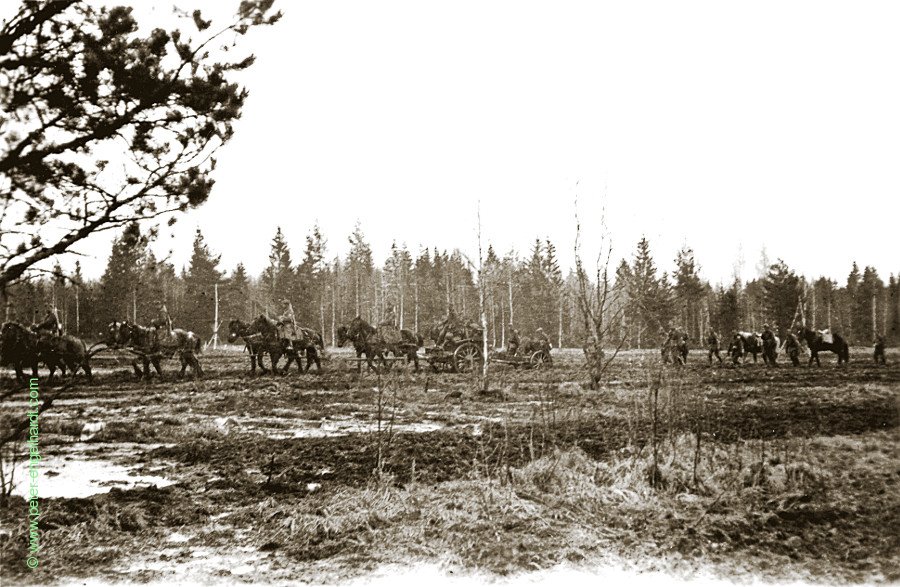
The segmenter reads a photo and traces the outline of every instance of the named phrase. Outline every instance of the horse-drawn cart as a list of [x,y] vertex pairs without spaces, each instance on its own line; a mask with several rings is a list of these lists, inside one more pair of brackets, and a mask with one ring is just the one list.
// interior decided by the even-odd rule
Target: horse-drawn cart
[[478,368],[483,360],[483,356],[480,342],[472,339],[466,339],[459,341],[446,341],[440,345],[426,346],[420,358],[428,362],[434,371],[450,371],[458,373],[466,373]]
[[522,367],[528,369],[545,369],[552,366],[552,358],[548,349],[529,350],[520,354],[510,355],[507,351],[502,351],[495,353],[490,356],[490,362],[494,363],[510,365],[516,368]]
[[[424,354],[419,357],[429,363],[434,371],[450,371],[458,373],[467,373],[479,368],[482,364],[484,359],[481,340],[466,339],[459,341],[448,341],[441,345],[425,346]],[[489,362],[525,368],[543,369],[552,366],[552,358],[548,348],[529,348],[523,352],[512,355],[505,351],[491,352],[488,358]]]

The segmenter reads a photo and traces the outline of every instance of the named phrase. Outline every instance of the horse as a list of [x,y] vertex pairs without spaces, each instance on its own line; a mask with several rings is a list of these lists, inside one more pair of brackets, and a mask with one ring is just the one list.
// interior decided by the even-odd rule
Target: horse
[[[403,356],[414,362],[415,372],[419,372],[418,350],[424,343],[423,338],[409,330],[403,328],[399,332],[400,338],[399,342],[387,342],[379,331],[357,315],[347,326],[341,326],[337,331],[337,345],[342,348],[348,340],[353,343],[357,358],[361,358],[365,353],[369,369],[376,370],[372,359],[380,358],[385,368],[389,371],[390,367],[385,354],[389,351],[394,357]],[[361,364],[357,364],[359,373],[361,370]]]
[[734,364],[738,364],[741,359],[746,359],[747,354],[752,354],[754,363],[757,363],[757,356],[763,353],[763,340],[759,334],[748,332],[736,332],[729,346],[728,352],[731,356]]
[[89,381],[93,379],[89,360],[91,355],[83,341],[75,336],[65,334],[59,335],[43,329],[35,332],[38,336],[38,351],[39,359],[45,363],[50,370],[49,379],[53,379],[57,366],[60,370],[64,378],[68,368],[71,372],[72,381],[76,376],[79,368],[83,369]]
[[23,367],[31,367],[33,377],[38,377],[38,366],[41,361],[49,368],[49,381],[54,378],[57,367],[61,370],[62,376],[66,377],[67,369],[71,371],[71,376],[74,380],[79,368],[83,369],[90,380],[93,380],[89,360],[90,356],[83,341],[71,335],[58,335],[46,330],[29,329],[22,325],[14,322],[3,323],[0,333],[0,364],[13,365],[18,380],[25,382]]
[[661,349],[662,358],[664,363],[673,363],[676,365],[682,366],[686,364],[689,350],[687,334],[677,334],[675,338],[668,336]]
[[27,381],[22,368],[31,367],[33,379],[38,377],[38,365],[40,360],[39,345],[39,336],[22,325],[15,322],[5,322],[0,329],[0,365],[11,365],[14,369],[18,380],[23,383]]
[[[313,329],[305,327],[299,327],[296,329],[302,336],[302,338],[292,340],[292,344],[295,351],[304,351],[307,358],[307,362],[303,372],[307,373],[314,362],[318,372],[322,371],[320,357],[324,350],[324,341],[321,333]],[[300,361],[298,356],[297,360],[299,368]]]
[[[290,328],[291,338],[285,338],[286,330],[280,330],[278,322],[260,314],[249,326],[252,330],[261,334],[269,339],[277,340],[280,345],[282,355],[286,355],[288,359],[283,371],[287,373],[292,362],[297,361],[298,371],[302,373],[308,372],[312,364],[315,363],[318,371],[321,371],[320,355],[324,348],[324,342],[321,334],[311,328],[299,327]],[[273,371],[278,359],[272,353],[273,348],[269,348],[270,355],[273,359]],[[304,369],[300,355],[301,351],[307,358],[307,363]]]
[[832,342],[826,342],[823,334],[809,328],[803,327],[797,328],[797,335],[801,337],[806,343],[810,351],[809,367],[815,361],[817,366],[821,366],[818,356],[819,351],[831,351],[838,355],[838,364],[849,363],[849,344],[837,333],[832,334]]
[[255,374],[257,362],[263,374],[268,372],[263,363],[263,354],[268,353],[272,362],[273,371],[277,373],[277,363],[282,355],[289,351],[277,334],[273,323],[270,329],[266,323],[262,328],[258,318],[249,324],[237,319],[232,319],[228,325],[229,330],[228,341],[233,344],[239,338],[244,341],[245,347],[250,355],[251,367],[251,373]]
[[[277,372],[277,364],[282,355],[288,358],[283,372],[287,372],[292,362],[297,361],[299,372],[308,372],[313,362],[321,372],[320,354],[324,349],[324,342],[321,334],[311,328],[299,327],[295,330],[295,337],[298,333],[301,337],[291,340],[280,337],[278,324],[273,320],[261,315],[248,324],[236,319],[230,321],[228,340],[233,343],[239,338],[243,340],[250,355],[251,363],[251,372],[255,373],[257,362],[263,373],[268,372],[263,363],[263,354],[268,353],[272,362],[273,372]],[[304,370],[299,354],[302,350],[306,354],[307,362]]]
[[173,329],[170,334],[163,332],[161,328],[146,327],[127,321],[113,321],[109,326],[107,345],[114,348],[121,347],[131,347],[143,360],[143,371],[139,368],[137,357],[132,362],[133,369],[139,378],[145,377],[149,379],[151,375],[150,366],[154,367],[158,375],[162,378],[161,358],[177,355],[181,364],[180,377],[184,376],[187,367],[189,364],[195,377],[203,377],[203,371],[196,354],[201,352],[202,342],[198,336],[192,332],[181,329]]
[[780,345],[779,337],[773,333],[769,332],[768,333],[764,332],[760,338],[763,342],[762,349],[762,354],[765,364],[773,366],[777,366],[777,361],[778,349]]

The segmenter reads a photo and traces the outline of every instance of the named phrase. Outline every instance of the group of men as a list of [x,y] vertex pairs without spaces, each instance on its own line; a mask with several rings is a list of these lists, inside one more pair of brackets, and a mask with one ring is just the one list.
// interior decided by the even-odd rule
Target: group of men
[[[451,308],[440,324],[435,342],[439,347],[447,343],[453,344],[458,338],[481,338],[483,330],[482,326],[474,323],[467,323],[459,318]],[[522,346],[522,340],[518,330],[510,323],[507,328],[507,347],[506,351],[509,356],[517,356]],[[549,337],[542,328],[538,327],[535,331],[532,344],[536,343],[543,348],[553,348]]]
[[[789,332],[781,346],[795,365],[799,365],[799,357],[801,350],[800,340],[793,332]],[[715,356],[718,360],[720,365],[724,363],[720,353],[721,348],[719,334],[713,329],[709,329],[706,339],[708,350],[708,360],[711,365]],[[762,342],[763,353],[774,353],[778,346],[778,339],[774,332],[768,324],[764,324],[762,333],[759,335]],[[744,339],[739,332],[735,332],[730,347],[733,359],[742,358],[745,352]]]
[[[508,325],[509,336],[507,344],[507,354],[510,356],[516,356],[520,348],[521,344],[519,332],[512,324]],[[544,331],[542,327],[538,327],[535,331],[532,344],[540,347],[546,349],[552,348],[552,344],[549,337]]]

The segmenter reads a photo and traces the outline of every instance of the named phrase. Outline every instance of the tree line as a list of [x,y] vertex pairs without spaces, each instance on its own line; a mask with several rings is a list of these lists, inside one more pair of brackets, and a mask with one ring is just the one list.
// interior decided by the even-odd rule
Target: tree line
[[[429,247],[413,251],[394,242],[386,259],[378,263],[360,225],[349,236],[349,251],[343,258],[329,256],[326,238],[316,225],[307,236],[301,253],[295,257],[280,227],[273,236],[267,266],[259,275],[250,275],[242,263],[227,271],[197,229],[189,262],[180,272],[168,261],[157,259],[150,246],[153,235],[130,223],[113,242],[104,274],[97,280],[84,279],[79,264],[69,276],[58,266],[48,275],[18,282],[8,288],[6,318],[32,322],[55,306],[66,330],[89,339],[98,338],[112,320],[130,319],[144,324],[158,315],[157,302],[163,301],[177,326],[192,330],[212,342],[218,317],[218,341],[225,341],[229,319],[247,320],[259,315],[280,317],[286,300],[290,301],[298,323],[319,329],[331,344],[337,328],[357,315],[376,325],[391,313],[399,327],[423,333],[452,309],[458,316],[477,323],[480,306],[476,266],[460,250],[444,251]],[[702,278],[692,249],[683,247],[670,264],[659,266],[652,253],[650,242],[642,237],[631,256],[620,261],[611,280],[616,323],[611,325],[606,344],[624,343],[624,348],[654,348],[671,327],[681,328],[698,347],[712,328],[724,337],[738,330],[761,330],[765,322],[782,334],[801,319],[809,326],[841,333],[854,344],[869,344],[879,334],[894,343],[900,341],[900,283],[892,273],[886,283],[873,267],[852,265],[844,284],[824,277],[808,280],[779,259],[772,264],[763,256],[757,277],[745,282],[735,277],[730,284],[713,285]],[[536,239],[525,256],[513,250],[501,254],[489,245],[483,261],[489,344],[505,346],[511,325],[524,335],[541,327],[559,346],[581,346],[589,332],[577,305],[578,280],[575,271],[562,272],[552,240]]]

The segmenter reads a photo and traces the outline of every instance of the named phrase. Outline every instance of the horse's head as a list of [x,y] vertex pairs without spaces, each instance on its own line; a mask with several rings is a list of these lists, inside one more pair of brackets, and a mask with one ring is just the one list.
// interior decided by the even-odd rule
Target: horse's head
[[237,339],[244,335],[248,326],[238,319],[234,319],[228,322],[228,335],[227,339],[229,343],[235,343]]
[[140,333],[140,327],[126,320],[117,323],[118,325],[115,340],[116,346],[126,346],[135,342],[134,339],[136,335]]
[[350,323],[347,329],[348,338],[352,340],[356,340],[362,337],[368,336],[377,331],[376,328],[372,326],[359,316],[356,316]]
[[20,338],[20,335],[18,327],[19,325],[13,322],[5,322],[0,329],[0,356],[4,356],[4,349],[11,350]]
[[119,322],[114,320],[113,322],[109,323],[105,331],[102,336],[103,342],[107,347],[112,347],[117,345],[118,338]]
[[341,326],[337,329],[336,334],[337,339],[336,342],[338,347],[343,347],[345,343],[349,340],[349,332],[347,326]]

